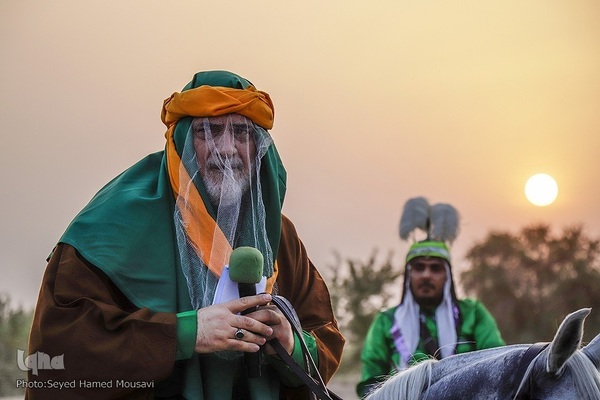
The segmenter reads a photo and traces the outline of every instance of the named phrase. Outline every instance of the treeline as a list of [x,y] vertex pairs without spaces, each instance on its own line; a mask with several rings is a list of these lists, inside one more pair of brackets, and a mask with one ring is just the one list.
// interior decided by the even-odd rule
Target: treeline
[[564,228],[560,233],[553,233],[550,227],[543,225],[523,228],[517,235],[504,232],[491,232],[484,241],[474,245],[466,256],[470,268],[461,274],[461,283],[465,292],[481,299],[496,318],[504,337],[508,343],[531,343],[539,341],[550,341],[563,318],[569,313],[582,308],[592,307],[592,312],[585,321],[584,341],[589,342],[600,330],[600,254],[600,241],[589,237],[580,226]]
[[16,384],[18,380],[26,378],[26,373],[19,369],[17,361],[17,350],[23,350],[27,355],[27,346],[29,333],[33,316],[33,310],[26,310],[21,307],[13,308],[10,303],[10,299],[8,295],[0,294],[0,397],[23,394],[23,390],[18,388]]

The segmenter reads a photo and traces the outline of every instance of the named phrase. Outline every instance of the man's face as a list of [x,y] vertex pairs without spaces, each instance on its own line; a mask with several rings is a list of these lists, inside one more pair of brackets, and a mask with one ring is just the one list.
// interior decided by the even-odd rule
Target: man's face
[[443,298],[443,293],[444,287],[447,277],[444,260],[437,257],[417,257],[409,262],[410,288],[415,300],[421,307],[432,308],[438,306],[441,302]]
[[239,199],[249,186],[252,164],[256,151],[255,147],[252,121],[238,114],[228,114],[223,116],[213,117],[202,117],[194,118],[192,122],[193,143],[196,152],[198,165],[208,193],[213,204],[230,204]]

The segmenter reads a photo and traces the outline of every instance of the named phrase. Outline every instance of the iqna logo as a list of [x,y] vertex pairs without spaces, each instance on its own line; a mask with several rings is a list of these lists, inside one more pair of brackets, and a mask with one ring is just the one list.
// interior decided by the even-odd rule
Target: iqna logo
[[20,370],[25,371],[31,370],[33,375],[37,376],[39,370],[64,370],[64,354],[52,357],[52,358],[47,354],[39,351],[25,357],[25,353],[22,349],[17,349],[17,363]]

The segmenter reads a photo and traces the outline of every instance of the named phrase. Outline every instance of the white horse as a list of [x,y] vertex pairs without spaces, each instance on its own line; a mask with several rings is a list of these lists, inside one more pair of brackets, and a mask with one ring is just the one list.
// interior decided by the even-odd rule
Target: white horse
[[600,400],[600,333],[586,346],[581,348],[584,320],[592,309],[585,308],[568,315],[560,325],[551,343],[543,345],[513,345],[451,356],[439,361],[433,360],[424,361],[391,377],[366,398],[370,400],[415,400],[420,399],[443,400],[513,400],[517,399],[548,400]]

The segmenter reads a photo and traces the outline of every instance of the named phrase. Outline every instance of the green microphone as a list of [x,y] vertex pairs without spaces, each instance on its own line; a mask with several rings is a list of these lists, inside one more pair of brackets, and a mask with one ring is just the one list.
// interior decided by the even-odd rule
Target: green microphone
[[[263,266],[264,259],[262,253],[254,247],[243,246],[234,249],[230,256],[229,267],[229,277],[233,282],[237,282],[238,286],[239,296],[242,297],[256,295],[256,284],[260,282],[262,278]],[[262,376],[260,357],[260,352],[252,353],[246,352],[244,356],[248,377],[254,378]],[[258,307],[252,307],[245,310],[240,314],[245,315],[256,310]]]
[[232,281],[236,282],[245,286],[251,284],[253,288],[254,293],[248,294],[243,294],[240,290],[240,297],[256,294],[254,285],[260,282],[262,278],[264,258],[261,252],[257,248],[246,246],[242,246],[233,250],[230,256],[229,267],[229,275]]

